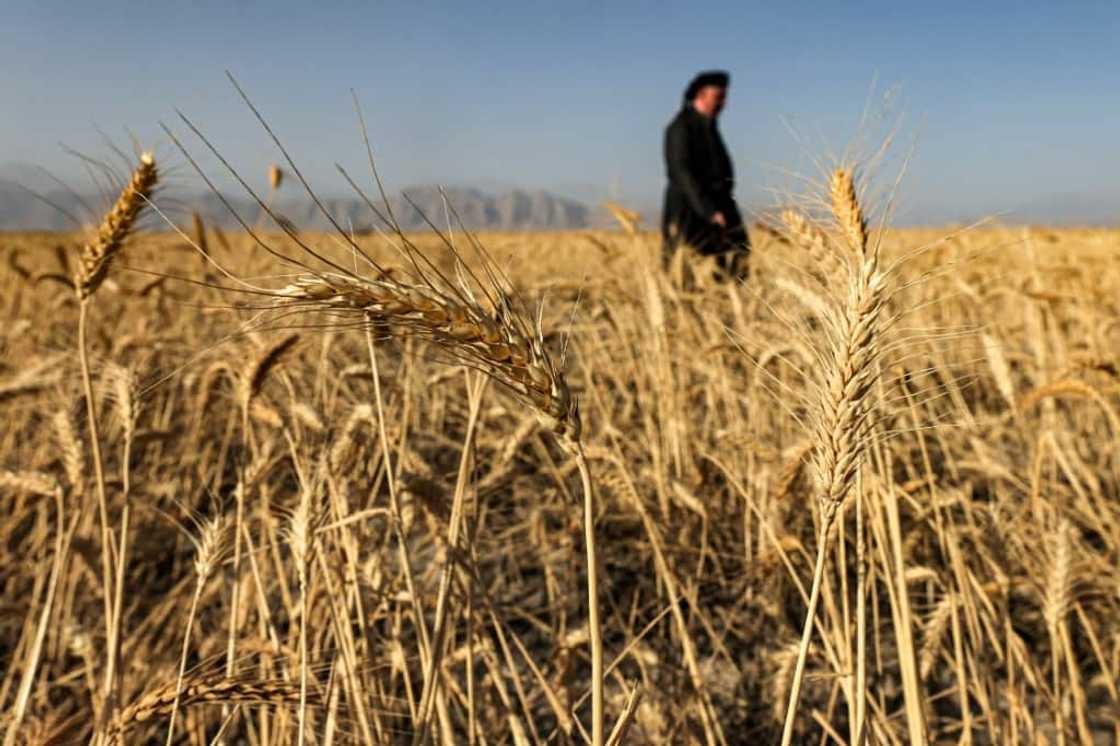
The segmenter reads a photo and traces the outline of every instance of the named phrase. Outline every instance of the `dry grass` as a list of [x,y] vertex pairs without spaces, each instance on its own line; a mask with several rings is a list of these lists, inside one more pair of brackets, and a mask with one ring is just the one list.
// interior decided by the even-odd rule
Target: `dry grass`
[[[748,288],[705,283],[684,290],[660,272],[657,239],[648,233],[495,234],[480,237],[510,283],[489,284],[480,261],[466,263],[495,293],[488,299],[433,236],[408,237],[431,265],[423,274],[379,237],[355,238],[380,270],[353,274],[321,266],[240,296],[115,268],[90,305],[60,285],[33,281],[58,268],[52,247],[81,237],[1,235],[0,410],[11,426],[0,432],[1,703],[10,741],[43,744],[107,740],[207,744],[219,734],[229,743],[582,743],[593,739],[591,639],[602,641],[604,740],[613,743],[765,743],[779,740],[790,698],[789,738],[795,743],[1110,743],[1119,736],[1120,606],[1120,457],[1117,432],[1120,268],[1118,231],[988,228],[971,231],[880,231],[863,214],[854,182],[833,180],[834,217],[788,213],[781,235],[758,231]],[[215,271],[176,234],[134,234],[124,264],[204,278]],[[219,236],[196,220],[192,237],[237,278],[275,277],[278,263],[246,234]],[[88,304],[93,402],[102,448],[107,528],[102,532],[88,425],[81,423],[76,331],[80,307]],[[594,526],[600,619],[588,625],[587,527]],[[355,249],[330,237],[298,236],[343,268],[354,266]],[[582,519],[581,449],[595,490],[589,522]],[[297,255],[296,237],[260,233],[276,251]],[[106,683],[108,641],[119,633],[120,667]],[[522,314],[548,293],[540,322]]]

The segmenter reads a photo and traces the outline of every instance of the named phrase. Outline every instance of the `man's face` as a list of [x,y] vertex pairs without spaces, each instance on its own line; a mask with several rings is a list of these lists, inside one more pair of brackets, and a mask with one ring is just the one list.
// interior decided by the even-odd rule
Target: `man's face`
[[693,102],[694,107],[702,114],[709,117],[715,117],[719,115],[724,106],[726,98],[726,88],[718,86],[705,86],[700,89]]

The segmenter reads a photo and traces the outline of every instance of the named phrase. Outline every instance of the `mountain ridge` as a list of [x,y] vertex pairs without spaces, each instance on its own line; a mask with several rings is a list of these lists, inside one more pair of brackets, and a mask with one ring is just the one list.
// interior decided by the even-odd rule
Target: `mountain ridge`
[[[432,225],[462,227],[472,230],[560,230],[590,228],[603,222],[597,207],[541,189],[512,188],[496,194],[474,187],[441,187],[423,184],[407,187],[390,196],[387,210],[383,200],[369,198],[382,214],[392,213],[404,231],[429,230]],[[25,169],[0,170],[0,230],[67,230],[76,228],[75,219],[94,224],[101,217],[90,210],[105,207],[104,196],[73,193],[54,185],[44,190],[42,182],[26,187],[16,180],[27,173]],[[250,196],[218,195],[212,192],[192,193],[178,190],[155,197],[155,203],[170,219],[180,223],[189,220],[191,212],[197,212],[209,225],[234,229],[240,225],[223,202],[224,198],[247,223],[254,224],[264,212]],[[361,196],[319,198],[323,205],[338,224],[348,230],[365,231],[383,225]],[[302,230],[327,230],[333,226],[310,198],[280,195],[272,202],[272,211]]]

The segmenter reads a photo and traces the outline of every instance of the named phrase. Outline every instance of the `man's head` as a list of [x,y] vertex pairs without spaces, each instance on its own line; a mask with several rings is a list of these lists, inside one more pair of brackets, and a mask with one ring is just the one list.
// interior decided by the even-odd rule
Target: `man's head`
[[718,116],[724,107],[729,80],[729,72],[715,70],[701,73],[690,82],[685,94],[685,99],[702,115],[712,118]]

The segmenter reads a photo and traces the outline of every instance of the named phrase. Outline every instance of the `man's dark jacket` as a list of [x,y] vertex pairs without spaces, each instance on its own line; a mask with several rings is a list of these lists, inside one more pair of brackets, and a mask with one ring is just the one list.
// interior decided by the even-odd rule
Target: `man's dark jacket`
[[[687,102],[665,130],[664,150],[668,179],[662,218],[662,230],[667,255],[685,242],[705,255],[747,249],[747,239],[741,216],[733,199],[734,177],[732,163],[714,119],[703,115]],[[728,227],[723,231],[711,221],[716,211],[724,215]]]

